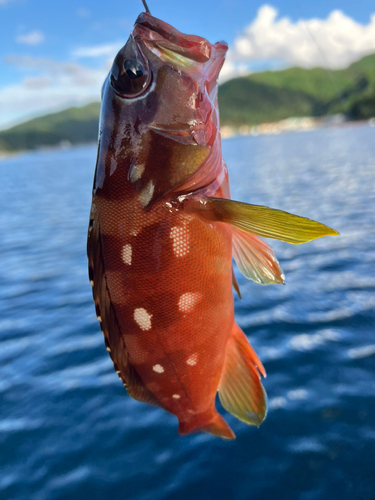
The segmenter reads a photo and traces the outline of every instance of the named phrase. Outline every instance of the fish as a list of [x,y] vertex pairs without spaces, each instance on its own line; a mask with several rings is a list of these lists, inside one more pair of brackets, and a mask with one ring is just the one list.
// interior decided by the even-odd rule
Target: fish
[[260,426],[266,415],[266,395],[261,380],[267,373],[245,334],[235,322],[233,288],[241,294],[233,270],[233,259],[244,276],[260,284],[284,283],[284,276],[272,249],[261,237],[272,238],[295,244],[338,233],[323,224],[279,210],[231,200],[227,166],[222,158],[218,103],[218,78],[228,47],[224,41],[212,44],[202,37],[184,34],[165,22],[146,12],[139,15],[127,41],[116,56],[108,76],[103,85],[97,158],[94,178],[87,247],[90,280],[98,320],[115,370],[132,398],[164,409],[177,417],[180,435],[201,431],[226,439],[233,439],[236,435],[214,405],[217,392],[224,409],[246,424]]

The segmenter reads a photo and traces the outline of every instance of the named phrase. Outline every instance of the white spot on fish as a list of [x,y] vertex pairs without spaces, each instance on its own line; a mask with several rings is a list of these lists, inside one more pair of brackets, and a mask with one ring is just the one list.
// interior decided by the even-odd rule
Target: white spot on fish
[[101,316],[97,316],[98,321],[101,322],[102,322],[102,320]]
[[134,310],[134,319],[141,329],[142,330],[150,330],[151,328],[151,321],[152,315],[147,312],[144,308],[138,308]]
[[182,227],[177,226],[172,228],[170,232],[170,236],[173,240],[173,251],[177,257],[181,257],[186,256],[189,252],[190,234],[188,229],[186,226]]
[[132,247],[130,244],[126,244],[122,249],[121,256],[124,263],[128,265],[131,265],[132,261]]
[[193,366],[196,365],[198,357],[198,355],[199,354],[195,353],[188,358],[186,362],[189,366]]
[[111,352],[110,346],[109,348],[107,345],[106,350],[109,352]]
[[202,299],[202,294],[199,292],[188,292],[180,296],[180,298],[178,304],[179,310],[182,312],[191,312],[194,308],[197,303]]
[[190,214],[182,213],[184,214],[181,214],[183,221],[182,219],[183,224],[184,222],[185,224],[194,219],[194,216]]
[[135,164],[132,169],[130,177],[131,182],[133,183],[141,178],[142,175],[145,169],[145,165],[143,164]]
[[159,364],[157,364],[153,366],[153,371],[155,371],[157,373],[163,373],[164,371],[164,367]]
[[94,284],[94,281],[90,280],[90,284],[93,288]]
[[178,394],[173,394],[172,397],[174,399],[180,399],[180,395]]
[[147,206],[153,196],[154,188],[155,187],[152,180],[150,180],[148,184],[142,190],[139,195],[139,201],[142,206],[145,207]]
[[113,158],[111,158],[110,165],[110,176],[112,176],[115,171],[117,167],[117,161]]

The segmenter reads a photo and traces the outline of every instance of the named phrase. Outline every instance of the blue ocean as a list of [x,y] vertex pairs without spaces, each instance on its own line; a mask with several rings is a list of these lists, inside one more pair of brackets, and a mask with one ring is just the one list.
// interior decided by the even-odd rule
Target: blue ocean
[[274,207],[321,221],[341,232],[341,237],[328,237],[298,247],[270,240],[286,276],[286,285],[260,286],[237,275],[244,300],[235,299],[236,318],[264,364],[269,376],[264,380],[269,406],[268,416],[260,428],[248,427],[226,412],[225,416],[238,438],[232,443],[204,434],[177,436],[177,419],[161,409],[132,401],[119,381],[105,347],[96,317],[87,275],[86,238],[96,151],[96,146],[33,152],[3,159],[0,163],[1,180],[0,215],[0,497],[9,500],[206,500],[375,500],[375,128],[361,124],[271,136],[239,137],[223,140],[223,154],[230,172],[233,199]]

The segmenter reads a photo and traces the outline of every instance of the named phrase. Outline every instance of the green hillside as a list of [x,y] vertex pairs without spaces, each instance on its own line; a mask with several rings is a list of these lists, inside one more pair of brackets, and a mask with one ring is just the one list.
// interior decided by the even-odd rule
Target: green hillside
[[[265,71],[230,80],[219,87],[219,105],[221,124],[234,127],[277,121],[290,117],[313,116],[317,117],[337,113],[343,113],[350,119],[356,120],[365,119],[375,116],[375,53],[363,58],[345,69],[330,71],[320,68],[306,69],[295,67],[277,71]],[[80,108],[70,108],[61,112],[40,117],[0,132],[0,150],[11,151],[34,149],[39,147],[59,145],[63,140],[75,144],[96,141],[97,137],[100,103],[92,103]]]
[[219,106],[221,123],[224,125],[239,126],[243,124],[258,124],[267,121],[277,121],[290,116],[309,116],[315,103],[315,99],[306,93],[301,91],[294,91],[287,88],[275,87],[254,81],[246,77],[231,80],[220,86],[219,93]]
[[45,146],[53,146],[58,144],[63,141],[68,141],[73,144],[85,143],[95,141],[98,134],[98,120],[100,109],[100,103],[92,103],[81,108],[73,107],[60,112],[33,119],[4,131],[0,131],[0,150],[11,151],[33,149]]
[[293,116],[323,116],[327,114],[340,113],[346,114],[349,119],[364,119],[373,116],[372,110],[375,105],[375,54],[371,54],[343,70],[328,70],[321,68],[306,69],[295,67],[277,71],[265,71],[230,80],[219,87],[219,107],[222,124],[236,127],[243,124],[252,125],[267,122],[276,121]]

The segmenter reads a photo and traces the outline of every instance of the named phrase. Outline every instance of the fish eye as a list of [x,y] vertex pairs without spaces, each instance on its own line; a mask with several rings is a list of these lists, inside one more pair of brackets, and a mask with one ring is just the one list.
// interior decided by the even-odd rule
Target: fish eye
[[149,86],[151,79],[151,73],[147,61],[144,57],[135,39],[131,35],[125,46],[120,50],[115,59],[111,71],[111,84],[114,89],[121,97],[128,98],[133,98],[142,94]]
[[124,69],[127,74],[130,78],[139,78],[144,75],[144,69],[142,65],[139,61],[131,60],[126,60],[124,63]]

